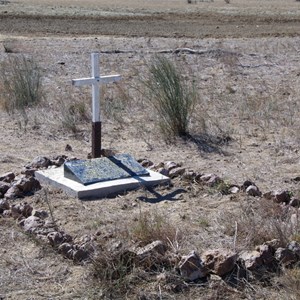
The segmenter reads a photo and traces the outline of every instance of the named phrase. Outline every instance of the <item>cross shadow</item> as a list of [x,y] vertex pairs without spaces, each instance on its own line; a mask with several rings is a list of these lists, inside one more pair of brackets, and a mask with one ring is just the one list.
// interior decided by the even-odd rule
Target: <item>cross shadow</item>
[[145,182],[140,176],[144,176],[149,175],[149,173],[145,168],[143,171],[142,167],[138,174],[132,170],[127,166],[120,160],[118,159],[114,156],[108,156],[107,159],[108,159],[114,163],[117,166],[122,169],[128,174],[131,175],[128,177],[133,177],[139,181],[140,181],[142,185],[144,181]]
[[154,197],[141,196],[137,198],[141,201],[154,204],[163,201],[167,200],[170,201],[175,201],[179,200],[174,197],[179,194],[185,193],[188,192],[184,189],[178,189],[169,193],[165,195],[162,195],[156,191],[155,190],[154,188],[150,187],[146,187],[147,191],[149,191]]
[[209,153],[215,153],[224,155],[228,155],[228,153],[222,149],[223,146],[228,144],[232,139],[228,136],[215,136],[208,134],[201,134],[195,135],[189,134],[183,138],[187,142],[191,142],[195,144],[200,152]]
[[114,156],[106,157],[109,159],[115,164],[122,169],[125,171],[132,177],[139,181],[141,187],[145,188],[147,191],[151,193],[154,197],[149,198],[144,196],[138,197],[139,200],[150,203],[157,203],[165,200],[174,201],[179,200],[173,197],[181,193],[186,192],[186,190],[182,189],[178,189],[166,195],[162,195],[156,191],[153,187],[149,186],[148,187],[147,181],[146,181],[139,175],[138,175]]

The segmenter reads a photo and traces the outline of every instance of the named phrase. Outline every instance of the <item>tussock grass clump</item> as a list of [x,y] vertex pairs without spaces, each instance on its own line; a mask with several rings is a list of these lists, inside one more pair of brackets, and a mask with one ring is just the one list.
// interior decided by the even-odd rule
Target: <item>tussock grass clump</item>
[[181,238],[181,234],[179,234],[178,230],[170,221],[167,216],[165,216],[156,212],[140,212],[138,217],[129,229],[129,233],[134,241],[137,241],[142,246],[143,246],[157,240],[161,240],[167,245],[171,246],[175,243],[177,244]]
[[134,265],[133,259],[134,259],[132,252],[126,251],[111,252],[109,251],[102,251],[102,253],[95,257],[93,260],[94,276],[99,279],[106,281],[114,281],[112,280],[122,281],[129,272],[133,269]]
[[235,236],[237,240],[237,248],[242,249],[251,249],[258,245],[262,244],[267,241],[278,239],[283,247],[290,241],[295,239],[295,237],[299,231],[300,227],[300,222],[294,223],[292,215],[297,214],[293,208],[283,207],[279,204],[267,199],[262,199],[259,201],[250,201],[246,203],[242,203],[239,209],[226,213],[223,212],[218,221],[218,222],[223,228],[223,232],[231,236]]
[[282,274],[278,279],[278,283],[282,286],[285,291],[285,298],[283,299],[288,299],[293,300],[300,299],[300,271],[299,267],[297,268],[289,269],[285,269]]
[[3,106],[8,113],[13,113],[16,109],[24,113],[26,108],[38,104],[41,100],[43,96],[42,77],[41,70],[35,61],[31,59],[27,59],[23,56],[19,57],[15,56],[9,58],[7,61],[2,63],[0,69],[0,77],[2,82],[1,91],[3,102]]
[[111,242],[107,245],[102,244],[98,252],[94,256],[92,260],[91,272],[98,285],[101,287],[103,293],[113,299],[117,299],[125,293],[132,292],[137,286],[141,286],[153,280],[153,272],[161,272],[172,269],[173,264],[168,255],[162,255],[156,252],[149,255],[143,255],[139,256],[133,249],[137,249],[160,239],[170,251],[178,252],[179,242],[183,239],[176,228],[167,217],[154,211],[146,212],[140,212],[138,216],[133,219],[132,223],[129,223],[125,226],[126,230],[121,233],[121,229],[118,230],[121,235],[117,239],[122,242],[118,248],[111,247]]
[[117,251],[113,251],[106,249],[102,249],[92,260],[92,265],[91,271],[98,289],[100,293],[106,296],[105,299],[121,299],[122,295],[130,290],[131,274],[135,272],[134,253],[129,251],[125,249],[121,249]]
[[150,66],[148,79],[144,82],[149,92],[149,99],[157,114],[158,118],[158,123],[162,133],[166,139],[176,136],[183,137],[188,135],[190,118],[194,110],[195,103],[197,98],[197,94],[194,86],[192,86],[185,82],[173,63],[163,56],[156,56],[153,62]]
[[91,118],[88,111],[86,103],[84,101],[76,100],[78,101],[73,100],[75,101],[65,103],[63,100],[61,103],[61,113],[62,111],[61,118],[61,122],[64,129],[71,132],[76,133],[78,130],[78,124],[83,123],[88,123]]

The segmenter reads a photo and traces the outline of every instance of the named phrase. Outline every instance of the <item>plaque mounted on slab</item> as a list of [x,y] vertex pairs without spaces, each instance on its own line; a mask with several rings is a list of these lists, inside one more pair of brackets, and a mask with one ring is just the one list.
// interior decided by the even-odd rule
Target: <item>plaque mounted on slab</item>
[[85,185],[111,180],[128,178],[136,176],[148,176],[149,172],[138,163],[131,155],[127,154],[119,154],[114,156],[97,158],[89,160],[77,160],[64,163],[64,177],[75,181]]

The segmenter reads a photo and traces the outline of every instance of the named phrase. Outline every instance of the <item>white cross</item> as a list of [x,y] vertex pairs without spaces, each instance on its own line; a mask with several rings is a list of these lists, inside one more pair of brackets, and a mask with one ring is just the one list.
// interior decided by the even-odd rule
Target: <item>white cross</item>
[[92,125],[93,123],[92,130],[92,157],[95,158],[101,157],[102,153],[101,148],[101,129],[100,106],[100,83],[106,83],[115,82],[121,80],[121,75],[116,75],[100,76],[99,58],[99,54],[100,53],[96,52],[91,54],[92,70],[92,77],[86,78],[76,79],[72,80],[72,85],[77,86],[92,85]]
[[73,79],[71,84],[75,86],[92,85],[92,122],[99,122],[101,121],[100,116],[100,84],[103,83],[109,83],[118,81],[122,80],[120,75],[116,75],[100,76],[99,58],[99,54],[100,53],[96,52],[91,54],[92,72],[92,77],[89,78]]

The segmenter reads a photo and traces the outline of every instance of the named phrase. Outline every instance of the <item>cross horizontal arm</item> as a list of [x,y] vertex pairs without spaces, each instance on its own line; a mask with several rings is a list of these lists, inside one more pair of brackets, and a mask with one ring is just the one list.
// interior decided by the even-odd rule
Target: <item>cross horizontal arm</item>
[[119,81],[121,80],[121,76],[119,75],[109,75],[105,76],[100,76],[100,82],[103,83],[107,84],[108,83]]
[[98,82],[107,84],[108,83],[119,81],[121,80],[121,76],[119,75],[108,75],[106,76],[102,76],[93,78],[93,77],[88,78],[74,79],[72,81],[72,85],[75,86],[79,86],[90,85],[94,84]]
[[72,81],[72,85],[75,86],[91,85],[96,83],[99,82],[100,79],[94,78],[83,78],[79,79],[73,79]]

